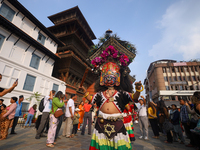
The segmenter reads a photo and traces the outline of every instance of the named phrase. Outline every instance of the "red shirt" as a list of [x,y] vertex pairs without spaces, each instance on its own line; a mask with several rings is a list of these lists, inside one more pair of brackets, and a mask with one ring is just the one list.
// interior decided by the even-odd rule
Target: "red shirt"
[[84,104],[84,106],[83,106],[85,110],[85,112],[89,112],[89,111],[92,106],[91,104],[86,104],[88,103]]

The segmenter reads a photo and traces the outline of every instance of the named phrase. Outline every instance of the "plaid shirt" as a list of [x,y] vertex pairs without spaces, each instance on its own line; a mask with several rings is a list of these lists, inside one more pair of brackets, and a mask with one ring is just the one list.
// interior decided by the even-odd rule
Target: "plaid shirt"
[[182,123],[187,123],[189,120],[188,111],[187,113],[186,105],[184,105],[181,107],[180,114],[180,118]]

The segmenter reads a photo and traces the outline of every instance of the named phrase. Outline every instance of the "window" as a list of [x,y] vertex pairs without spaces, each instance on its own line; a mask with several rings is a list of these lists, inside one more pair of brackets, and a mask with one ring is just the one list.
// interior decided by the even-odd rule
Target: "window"
[[180,80],[181,82],[181,76],[177,76],[179,82]]
[[191,81],[191,80],[190,76],[187,76],[187,80],[190,81]]
[[33,91],[34,86],[36,77],[32,76],[28,74],[27,73],[26,79],[24,85],[23,90]]
[[170,73],[170,69],[169,68],[165,68],[167,69],[167,73]]
[[171,96],[172,100],[175,100],[175,96]]
[[193,86],[192,85],[188,88],[190,88],[190,90],[194,90]]
[[176,77],[173,77],[173,81],[177,81]]
[[57,92],[58,91],[59,85],[55,84],[53,84],[53,89],[51,89]]
[[38,33],[38,37],[37,41],[41,43],[43,46],[46,38],[46,37],[40,33]]
[[181,84],[180,86],[180,90],[183,90],[183,86]]
[[170,90],[170,87],[169,86],[165,86],[166,88],[166,90]]
[[185,90],[188,90],[188,88],[189,87],[185,86]]
[[175,70],[173,66],[172,68],[172,72],[175,72]]
[[167,81],[168,81],[167,77],[165,75],[164,80]]
[[175,90],[179,90],[179,87],[177,86],[175,86]]
[[185,76],[182,77],[184,82],[185,80],[186,82]]
[[163,73],[166,73],[166,68],[163,67],[162,70],[163,68]]
[[13,10],[8,6],[4,3],[3,3],[0,9],[0,14],[10,21],[12,21],[13,17],[14,17],[15,11]]
[[41,58],[38,56],[34,54],[32,54],[31,62],[30,63],[30,67],[32,67],[36,69],[38,69],[40,61]]
[[191,72],[194,72],[193,67],[190,67]]
[[192,76],[192,80],[195,81],[196,81],[196,80],[195,76]]
[[22,102],[22,112],[21,110],[22,114],[21,116],[25,115],[23,114],[27,114],[27,111],[28,113],[30,103],[24,102]]
[[181,69],[181,72],[185,72],[183,71],[183,67],[179,68]]
[[171,90],[174,90],[174,88],[175,87],[171,86]]
[[173,81],[172,80],[170,76],[169,78],[169,82]]
[[195,65],[195,72],[198,72],[198,69]]
[[3,42],[5,38],[6,37],[0,34],[0,48],[1,50],[1,46],[3,45]]
[[196,85],[195,88],[195,90],[199,90],[198,85]]

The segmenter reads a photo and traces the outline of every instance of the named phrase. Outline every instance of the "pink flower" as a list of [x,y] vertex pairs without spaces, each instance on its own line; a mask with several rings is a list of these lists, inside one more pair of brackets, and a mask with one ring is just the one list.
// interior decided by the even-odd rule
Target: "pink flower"
[[117,58],[118,54],[119,53],[114,53],[113,56],[113,58]]
[[101,61],[100,57],[96,57],[95,60],[98,65],[99,61],[100,63]]
[[91,62],[93,66],[94,65],[95,67],[96,63],[95,59],[94,58]]
[[110,55],[105,51],[103,51],[103,53],[101,55],[102,58],[105,58]]

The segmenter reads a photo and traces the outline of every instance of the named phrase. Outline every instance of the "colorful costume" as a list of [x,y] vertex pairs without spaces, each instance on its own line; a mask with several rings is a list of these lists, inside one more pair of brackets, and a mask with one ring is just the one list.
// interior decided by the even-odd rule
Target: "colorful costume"
[[8,135],[8,131],[10,124],[13,119],[11,120],[10,121],[7,117],[1,118],[5,113],[6,115],[7,110],[6,112],[6,109],[2,111],[0,115],[0,138],[2,139],[6,139],[7,135]]
[[135,137],[133,132],[134,128],[133,129],[132,115],[131,117],[132,113],[132,107],[129,105],[131,104],[127,104],[130,106],[130,109],[129,110],[125,109],[123,113],[125,114],[124,121],[124,125],[129,135],[129,137],[131,141],[135,141]]
[[[119,111],[119,113],[115,114],[106,114],[100,111],[99,110],[99,115],[97,120],[93,134],[90,146],[90,150],[100,150],[109,149],[118,150],[127,150],[132,149],[131,143],[127,132],[125,127],[123,121],[122,122],[123,117],[122,113],[125,107],[129,102],[130,101],[132,101],[132,97],[128,92],[118,91],[117,90],[113,96],[114,100],[113,103]],[[98,92],[93,96],[92,103],[96,103],[100,110],[104,103],[109,102],[109,98],[105,95],[105,92]]]
[[[97,107],[99,107],[99,114],[96,122],[91,141],[89,150],[131,150],[132,148],[128,133],[126,129],[122,120],[123,116],[122,112],[124,111],[126,105],[131,101],[133,101],[133,94],[128,92],[132,92],[133,87],[128,75],[130,71],[127,66],[131,62],[127,56],[121,52],[116,51],[112,45],[105,49],[99,57],[94,58],[91,62],[94,67],[94,72],[101,71],[100,82],[97,82],[95,88],[96,93],[92,98],[87,91],[84,97],[91,101],[92,104],[96,103]],[[115,111],[110,110],[107,108],[111,113],[105,113],[103,108],[110,107],[109,106],[116,107]],[[118,109],[118,113],[112,113],[113,112],[117,112]],[[105,103],[107,106],[104,107]]]

